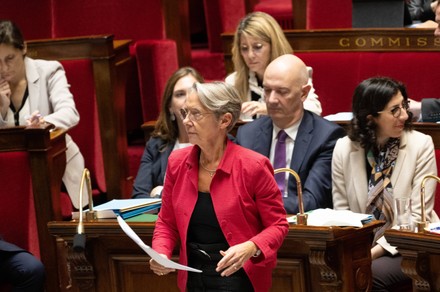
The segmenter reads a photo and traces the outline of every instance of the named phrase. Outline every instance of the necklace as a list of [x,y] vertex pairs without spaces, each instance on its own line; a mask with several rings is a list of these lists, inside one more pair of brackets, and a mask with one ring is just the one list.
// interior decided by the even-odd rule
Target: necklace
[[215,170],[211,170],[207,168],[203,165],[201,161],[200,160],[200,164],[204,170],[206,170],[209,174],[211,178],[213,177],[216,172],[216,168]]

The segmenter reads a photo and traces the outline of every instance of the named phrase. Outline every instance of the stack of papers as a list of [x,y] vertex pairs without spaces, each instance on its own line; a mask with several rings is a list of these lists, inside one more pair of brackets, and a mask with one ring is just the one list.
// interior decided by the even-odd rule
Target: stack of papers
[[334,114],[325,116],[324,118],[330,121],[350,121],[353,117],[353,116],[352,112],[341,112]]
[[[311,211],[307,212],[308,216],[307,225],[312,226],[346,226],[361,227],[372,220],[373,216],[370,214],[355,213],[349,210],[335,210],[326,208],[328,209],[318,209]],[[296,223],[296,216],[292,216],[287,218],[289,223]]]
[[435,222],[433,223],[429,223],[428,228],[427,226],[426,230],[432,233],[439,234],[440,234],[440,222]]
[[[92,209],[96,212],[96,217],[99,219],[112,218],[116,218],[116,215],[120,215],[124,219],[130,218],[143,213],[150,212],[157,209],[161,207],[161,199],[155,198],[144,198],[140,199],[115,199],[103,204],[97,206]],[[79,212],[72,212],[72,219],[79,219]],[[88,210],[85,210],[84,213],[88,212]]]

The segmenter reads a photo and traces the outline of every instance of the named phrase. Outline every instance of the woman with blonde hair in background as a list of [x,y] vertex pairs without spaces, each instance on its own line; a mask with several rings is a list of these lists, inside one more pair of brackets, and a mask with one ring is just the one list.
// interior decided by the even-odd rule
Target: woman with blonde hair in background
[[[226,77],[226,83],[233,85],[238,91],[243,102],[241,119],[249,119],[258,115],[267,115],[267,110],[264,100],[263,85],[262,87],[264,73],[269,63],[281,55],[292,54],[293,50],[285,36],[283,30],[273,17],[263,12],[254,12],[249,14],[241,20],[235,32],[232,50],[232,58],[235,72]],[[322,111],[321,106],[312,84],[312,67],[307,67],[309,75],[309,83],[312,87],[304,103],[304,108],[320,115]]]

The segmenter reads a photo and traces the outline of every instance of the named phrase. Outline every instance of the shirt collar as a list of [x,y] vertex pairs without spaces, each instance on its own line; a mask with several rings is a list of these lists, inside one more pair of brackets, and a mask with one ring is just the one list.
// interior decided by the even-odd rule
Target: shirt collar
[[[301,119],[291,126],[283,130],[287,133],[288,137],[294,141],[296,140],[297,132],[298,134],[299,125],[301,124],[302,118]],[[278,127],[273,123],[273,127],[272,140],[275,140],[278,134],[278,132],[282,129]]]

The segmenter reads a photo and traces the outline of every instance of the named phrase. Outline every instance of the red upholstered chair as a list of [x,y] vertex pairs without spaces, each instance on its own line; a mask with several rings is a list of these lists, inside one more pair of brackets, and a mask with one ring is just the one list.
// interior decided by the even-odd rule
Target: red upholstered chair
[[241,18],[243,18],[246,14],[246,6],[244,0],[203,0],[206,28],[207,28],[208,48],[200,48],[192,50],[192,66],[200,72],[204,76],[205,80],[223,80],[226,76],[226,72],[223,59],[221,35],[224,32],[234,32]]
[[[135,177],[137,170],[138,160],[142,153],[138,144],[142,137],[136,134],[142,134],[141,127],[143,122],[157,118],[159,111],[156,103],[161,98],[163,88],[170,72],[176,70],[177,51],[175,43],[166,39],[164,20],[164,14],[161,0],[144,1],[140,0],[114,1],[96,1],[79,0],[75,1],[53,1],[53,37],[64,37],[99,34],[113,34],[116,39],[129,39],[133,41],[130,52],[133,59],[127,80],[126,99],[126,125],[129,138],[128,150],[130,175]],[[142,104],[147,107],[142,109]]]
[[0,192],[0,211],[1,215],[0,226],[0,236],[5,240],[29,251],[39,258],[40,254],[33,196],[31,173],[29,163],[29,154],[25,151],[18,151],[16,152],[0,152],[0,158],[1,164],[8,167],[0,167],[0,179],[1,183]]
[[[138,76],[138,81],[141,99],[136,98],[135,94],[127,94],[126,99],[126,113],[132,117],[127,119],[127,123],[132,123],[127,125],[128,130],[140,129],[140,125],[147,121],[156,120],[160,111],[161,103],[161,98],[165,88],[165,85],[170,76],[178,69],[178,61],[176,51],[176,43],[171,40],[138,40],[132,48],[132,55],[137,57],[135,58],[136,65],[131,68],[137,68],[137,72],[132,72],[132,76]],[[140,141],[129,141],[128,153],[129,157],[129,172],[131,176],[136,177],[145,145],[143,137],[143,131]],[[136,117],[131,116],[134,114],[141,115]],[[150,71],[155,68],[154,73]]]
[[[85,160],[85,167],[90,170],[92,183],[92,192],[95,200],[99,201],[100,197],[106,194],[105,174],[101,144],[99,124],[92,64],[91,60],[81,59],[83,60],[65,60],[61,62],[66,72],[66,76],[71,87],[70,89],[74,97],[75,104],[80,116],[79,124],[68,132],[72,137],[73,141],[77,144]],[[64,196],[62,203],[62,207],[63,217],[70,217],[72,210],[72,206],[68,208],[70,200]]]
[[[351,111],[351,99],[355,88],[361,81],[370,77],[379,75],[388,76],[403,82],[407,88],[409,96],[413,99],[418,100],[428,97],[434,97],[438,96],[437,89],[432,84],[432,71],[429,69],[440,65],[440,60],[437,52],[422,52],[395,52],[391,53],[371,52],[318,52],[312,53],[300,52],[294,53],[300,58],[309,66],[313,67],[313,83],[320,100],[323,109],[322,116],[343,112]],[[425,62],[430,59],[430,66],[419,66],[419,64]]]
[[[134,45],[134,53],[137,57],[136,59],[138,72],[141,96],[141,104],[143,119],[143,121],[148,121],[157,119],[161,104],[161,97],[164,91],[166,82],[169,78],[178,68],[178,61],[176,53],[176,43],[171,40],[139,40]],[[157,70],[153,73],[155,78],[151,78],[151,68],[157,68]]]
[[[61,178],[66,164],[65,148],[65,131],[57,130],[50,132],[51,126],[45,126],[28,128],[24,127],[8,127],[0,129],[0,163],[5,166],[0,169],[0,197],[1,201],[0,208],[1,217],[0,224],[0,234],[5,240],[28,250],[41,259],[46,268],[47,274],[50,280],[46,281],[47,291],[56,291],[57,281],[57,263],[54,237],[49,234],[47,223],[53,220],[61,220],[60,199]],[[0,291],[12,291],[10,290],[1,290],[5,287],[0,285]]]
[[254,11],[259,11],[264,12],[274,17],[283,29],[294,29],[293,17],[292,0],[259,0],[261,1],[254,6]]
[[245,16],[246,12],[245,2],[242,0],[204,0],[205,19],[207,28],[208,38],[208,44],[210,52],[214,52],[218,53],[222,52],[222,48],[221,33],[226,32],[234,32],[241,18]]
[[[2,164],[8,166],[0,168],[0,179],[1,183],[0,192],[0,211],[1,215],[0,226],[0,237],[4,240],[29,251],[34,255],[39,258],[40,254],[33,197],[31,175],[29,165],[29,160],[28,153],[24,151],[18,152],[0,152],[0,160]],[[0,286],[0,292],[11,291],[11,287],[3,282]]]
[[37,39],[50,38],[52,31],[51,6],[53,1],[49,0],[30,1],[24,0],[1,0],[0,19],[8,19],[16,23],[20,28],[26,40]]
[[335,0],[331,1],[313,0],[307,0],[306,7],[306,29],[314,29],[337,28],[352,28],[352,0]]

